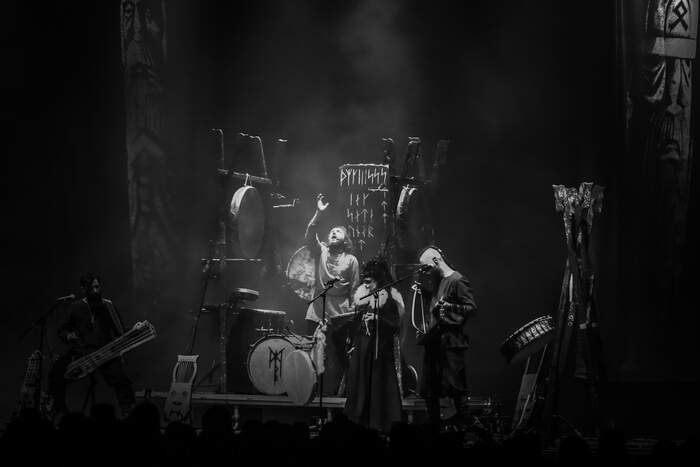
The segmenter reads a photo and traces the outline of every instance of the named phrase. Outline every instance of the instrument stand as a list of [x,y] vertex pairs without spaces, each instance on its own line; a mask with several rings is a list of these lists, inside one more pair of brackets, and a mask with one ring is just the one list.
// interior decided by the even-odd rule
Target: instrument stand
[[[38,347],[41,358],[40,356],[38,367],[38,375],[36,391],[35,390],[34,399],[35,407],[40,407],[43,381],[43,376],[44,344],[46,332],[46,324],[48,319],[59,305],[64,305],[69,302],[64,299],[59,299],[53,303],[49,309],[42,315],[29,327],[21,334],[19,340],[23,340],[36,326],[40,326],[39,347]],[[71,300],[75,297],[71,296]]]
[[374,364],[378,357],[380,335],[379,334],[379,299],[378,290],[373,293],[374,304],[373,308],[374,314],[374,328],[373,335],[374,333],[375,346],[373,358],[370,359],[370,363],[369,380],[367,397],[368,401],[368,412],[371,418],[372,410],[372,388]]
[[[537,391],[537,387],[541,374],[541,370],[547,354],[548,344],[544,348],[534,354],[527,357],[524,372],[522,378],[511,427],[511,433],[515,433],[522,430],[527,426],[538,397]],[[537,360],[537,366],[535,371],[532,371],[531,363],[536,358]]]
[[202,272],[202,282],[199,305],[193,326],[192,332],[187,354],[191,355],[193,351],[196,339],[199,320],[201,317],[202,311],[205,305],[205,300],[209,281],[213,275],[211,265],[214,253],[214,242],[210,240],[210,245],[208,258],[205,260]]
[[[315,297],[308,302],[309,306],[319,298],[322,298],[322,316],[321,325],[326,325],[326,295],[328,291],[332,288],[334,284],[330,283]],[[323,388],[324,372],[319,375],[319,406],[321,413],[321,419],[323,416]]]
[[558,433],[557,423],[562,422],[579,437],[581,433],[559,414],[560,380],[567,368],[572,343],[574,344],[575,362],[574,376],[586,381],[587,393],[590,398],[596,429],[600,430],[599,386],[601,382],[602,372],[600,342],[596,332],[598,327],[594,294],[594,276],[589,250],[589,245],[594,215],[602,210],[603,187],[586,182],[581,184],[578,188],[568,188],[561,185],[554,185],[555,206],[557,211],[563,212],[564,229],[567,246],[567,258],[556,322],[556,333],[550,358],[550,365],[545,384],[545,404],[542,421],[545,444],[551,444]]

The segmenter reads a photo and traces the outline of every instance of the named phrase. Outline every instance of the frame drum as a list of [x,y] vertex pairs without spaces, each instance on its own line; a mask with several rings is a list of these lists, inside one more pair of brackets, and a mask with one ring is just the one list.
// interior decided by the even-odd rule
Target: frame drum
[[239,245],[242,255],[248,259],[257,259],[262,248],[265,226],[264,209],[261,197],[258,191],[253,186],[245,185],[236,190],[232,198],[230,206],[230,226],[232,231],[232,235]]
[[286,274],[293,292],[302,299],[308,301],[312,299],[315,295],[315,287],[307,284],[315,284],[316,274],[315,259],[311,251],[308,247],[304,246],[294,252],[287,265]]
[[509,336],[502,344],[500,348],[501,352],[509,363],[514,363],[522,360],[535,353],[552,341],[555,336],[555,327],[553,319],[549,314],[535,319],[527,323]]
[[399,249],[416,252],[425,245],[431,242],[433,235],[432,227],[430,226],[427,200],[422,188],[406,185],[402,187],[396,209],[396,238]]
[[306,405],[313,400],[316,392],[317,376],[315,366],[308,351],[299,349],[290,353],[286,358],[284,364],[285,368],[284,383],[287,395],[294,404],[300,406]]

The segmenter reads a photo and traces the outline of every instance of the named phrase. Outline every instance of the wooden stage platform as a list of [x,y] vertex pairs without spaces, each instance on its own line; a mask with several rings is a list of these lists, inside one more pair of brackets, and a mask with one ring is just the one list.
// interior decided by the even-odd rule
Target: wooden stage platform
[[[193,392],[191,401],[193,420],[195,424],[203,411],[211,405],[226,405],[230,407],[236,422],[252,418],[263,420],[274,419],[287,422],[306,421],[314,417],[318,418],[320,411],[319,397],[315,397],[309,404],[301,406],[295,404],[285,395],[243,394],[208,392]],[[412,395],[403,399],[403,408],[406,419],[409,423],[420,422],[427,418],[426,406],[422,399]],[[323,401],[324,417],[330,419],[333,413],[341,410],[345,407],[346,398],[324,396]],[[136,391],[137,399],[142,400],[147,399],[162,407],[167,397],[167,391],[155,391],[147,389]],[[475,398],[470,398],[470,407],[472,411],[488,413],[496,409],[497,404],[490,398]],[[444,403],[449,406],[448,401]]]

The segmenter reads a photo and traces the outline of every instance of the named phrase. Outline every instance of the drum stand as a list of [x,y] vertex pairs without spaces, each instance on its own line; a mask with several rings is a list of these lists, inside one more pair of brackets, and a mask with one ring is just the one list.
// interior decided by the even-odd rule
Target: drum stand
[[[523,374],[511,428],[513,434],[526,426],[531,415],[538,396],[536,392],[539,377],[545,358],[548,345],[545,345],[544,348],[532,355],[528,355],[525,365],[524,373]],[[531,365],[533,358],[538,354],[536,371],[532,371]]]
[[557,326],[550,359],[550,365],[545,384],[545,404],[542,419],[545,442],[549,444],[554,440],[557,422],[563,422],[580,437],[580,432],[558,414],[558,409],[561,377],[566,369],[571,349],[572,338],[574,338],[574,354],[576,366],[574,376],[586,381],[596,428],[600,428],[599,390],[602,372],[600,348],[600,343],[597,333],[597,322],[595,302],[593,291],[594,279],[589,251],[589,244],[594,214],[601,212],[604,188],[590,183],[582,183],[579,188],[568,188],[561,185],[554,185],[555,206],[557,211],[563,212],[564,227],[568,253],[556,322]]

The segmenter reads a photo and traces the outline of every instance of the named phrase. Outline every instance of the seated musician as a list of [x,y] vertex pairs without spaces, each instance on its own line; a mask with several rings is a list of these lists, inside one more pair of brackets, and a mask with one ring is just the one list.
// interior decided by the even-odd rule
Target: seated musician
[[351,330],[353,346],[350,352],[349,368],[347,374],[347,398],[344,413],[354,422],[377,430],[389,432],[392,423],[402,421],[402,398],[400,384],[399,328],[401,318],[404,312],[404,304],[400,293],[393,287],[363,299],[371,291],[392,281],[387,262],[382,257],[368,261],[362,272],[363,282],[355,291],[353,303],[356,315]]
[[[68,410],[66,403],[66,388],[67,380],[63,377],[67,367],[73,360],[89,354],[109,343],[125,332],[119,315],[114,305],[110,300],[102,298],[100,277],[94,274],[86,274],[79,280],[84,297],[75,301],[70,304],[66,320],[58,330],[60,339],[70,346],[68,351],[53,363],[49,376],[49,390],[54,399],[56,415],[65,414]],[[121,358],[115,358],[102,365],[99,370],[106,383],[113,388],[122,412],[122,416],[126,417],[135,403],[135,396],[131,382],[124,372]]]
[[466,324],[468,319],[474,317],[477,310],[471,287],[468,279],[450,266],[439,249],[431,246],[424,249],[419,256],[419,262],[427,267],[437,290],[431,298],[431,313],[429,327],[425,335],[420,337],[418,343],[424,346],[424,360],[421,381],[421,393],[425,399],[431,421],[436,425],[441,424],[439,397],[452,397],[455,405],[456,414],[448,424],[463,426],[469,424],[467,383],[466,378],[466,352],[468,348],[468,340]]
[[[317,210],[306,228],[305,239],[306,244],[316,257],[316,273],[315,284],[317,293],[324,289],[329,282],[333,282],[332,287],[327,294],[325,302],[325,319],[329,320],[339,315],[350,312],[351,293],[359,283],[359,267],[357,259],[352,253],[352,242],[343,226],[333,227],[328,234],[326,243],[318,239],[318,223],[324,211],[328,208],[329,204],[323,201],[323,194],[317,196]],[[346,328],[334,326],[332,320],[327,329],[326,338],[327,345],[323,389],[324,395],[335,396],[342,392],[341,383],[346,364],[345,352]],[[323,299],[320,298],[309,305],[306,316],[307,326],[307,334],[312,335],[324,316]]]

